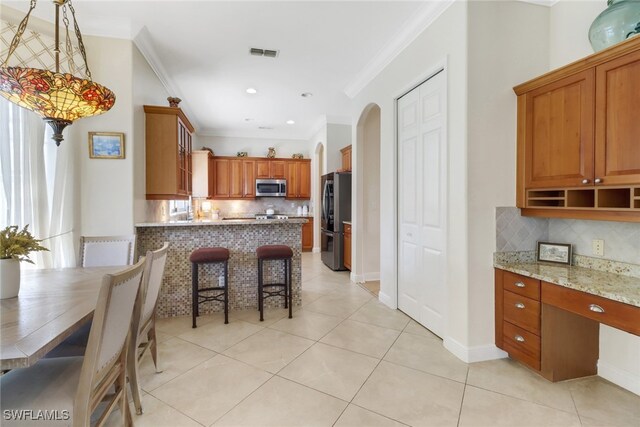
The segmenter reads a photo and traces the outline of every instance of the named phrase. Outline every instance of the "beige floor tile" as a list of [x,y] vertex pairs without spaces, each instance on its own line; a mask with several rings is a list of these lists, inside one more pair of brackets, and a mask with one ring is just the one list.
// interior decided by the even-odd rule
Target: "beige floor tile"
[[217,352],[221,352],[259,331],[263,329],[263,327],[239,320],[235,320],[225,324],[222,322],[213,322],[202,325],[195,329],[190,329],[189,331],[179,335],[180,338]]
[[580,426],[580,421],[577,415],[541,405],[470,386],[466,386],[460,419],[459,426],[476,426],[480,427],[493,426],[501,426],[510,427],[514,426],[525,427],[539,427],[548,426],[567,427]]
[[301,292],[302,304],[302,306],[305,306],[315,301],[321,297],[325,295],[325,294],[308,290],[303,289]]
[[582,417],[619,424],[636,423],[635,426],[640,426],[640,396],[636,395],[613,384],[599,377],[591,377],[586,379],[576,380],[568,382],[578,413]]
[[606,421],[601,420],[597,420],[590,418],[584,417],[580,417],[580,422],[581,420],[582,427],[638,427],[639,424],[636,420],[624,422],[621,423],[610,419]]
[[318,340],[332,330],[341,322],[340,318],[313,312],[303,309],[295,312],[292,319],[285,318],[270,326],[270,328],[282,331],[313,340]]
[[377,359],[320,343],[317,343],[294,361],[282,370],[278,375],[344,400],[350,401],[380,361]]
[[443,347],[442,341],[406,333],[402,333],[385,356],[384,359],[391,362],[464,383],[466,379],[469,365],[463,362]]
[[288,309],[281,308],[275,309],[266,309],[265,307],[262,323],[260,320],[260,315],[258,309],[251,309],[239,311],[231,311],[229,315],[230,321],[235,320],[240,320],[264,327],[268,326],[288,316]]
[[[150,395],[146,394],[143,398],[143,405],[144,413],[141,415],[137,415],[133,403],[130,404],[130,408],[133,418],[133,422],[136,427],[199,427],[202,425],[195,421],[163,402]],[[105,427],[119,427],[122,425],[120,411],[116,410],[108,417]]]
[[476,387],[497,392],[503,394],[569,412],[575,413],[575,406],[568,385],[564,383],[553,383],[547,380],[516,362],[510,359],[500,359],[491,361],[476,363],[469,365],[469,372],[467,383]]
[[380,282],[378,281],[369,281],[371,282],[360,283],[359,285],[365,289],[369,292],[375,297],[377,298],[379,296],[380,288]]
[[209,426],[270,378],[271,374],[222,355],[218,355],[152,392],[154,396],[182,412],[203,425]]
[[409,425],[420,426],[456,426],[463,395],[464,385],[453,381],[382,361],[355,397],[353,403]]
[[[180,316],[182,317],[162,318],[157,320],[156,326],[156,330],[158,334],[160,333],[172,336],[177,336],[192,329],[192,320],[191,316]],[[199,316],[197,319],[197,325],[199,326],[216,321],[223,321],[223,314],[215,314]]]
[[171,380],[197,365],[213,357],[217,353],[175,337],[158,344],[158,362],[159,368],[162,372],[156,373],[149,350],[146,352],[140,364],[140,380],[141,388],[146,391],[150,391]]
[[305,309],[311,311],[334,316],[339,317],[343,319],[348,317],[354,313],[368,301],[361,298],[350,298],[337,295],[333,294],[324,296],[310,304],[305,306]]
[[273,329],[265,329],[257,333],[226,350],[224,354],[235,359],[239,360],[264,370],[275,374],[315,343],[310,340]]
[[400,427],[405,425],[375,413],[352,404],[350,404],[335,424],[334,427]]
[[394,310],[389,308],[375,299],[372,299],[363,306],[348,319],[363,322],[395,330],[402,331],[409,322],[410,318],[398,310]]
[[323,295],[327,295],[331,293],[341,289],[344,285],[343,283],[338,283],[333,281],[327,280],[321,275],[320,275],[302,283],[302,289],[305,290],[316,292]]
[[424,327],[415,321],[411,319],[403,331],[404,332],[424,336],[436,339],[441,339]]
[[268,426],[279,427],[304,425],[305,427],[320,426],[331,426],[337,419],[346,407],[348,403],[277,376],[270,380],[214,424],[218,426],[244,426],[249,427]]
[[374,357],[378,358],[382,358],[401,332],[393,330],[350,320],[346,320],[339,325],[322,339],[321,342]]

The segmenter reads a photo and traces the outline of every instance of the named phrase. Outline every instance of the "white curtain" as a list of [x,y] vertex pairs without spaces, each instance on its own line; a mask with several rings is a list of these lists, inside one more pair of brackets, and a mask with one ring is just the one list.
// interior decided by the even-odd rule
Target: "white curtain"
[[[39,268],[75,266],[73,246],[73,213],[74,209],[73,188],[69,188],[71,195],[67,190],[67,180],[73,169],[69,164],[72,153],[68,150],[56,150],[55,145],[51,139],[51,132],[39,116],[0,98],[0,226],[15,225],[22,227],[28,224],[30,230],[35,237],[44,240],[43,245],[50,248],[51,252],[32,253],[31,258]],[[64,218],[65,213],[71,218]]]

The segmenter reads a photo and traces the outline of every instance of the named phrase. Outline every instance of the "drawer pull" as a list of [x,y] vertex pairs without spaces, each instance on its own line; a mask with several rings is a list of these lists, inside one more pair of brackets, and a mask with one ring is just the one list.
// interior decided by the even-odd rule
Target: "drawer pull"
[[523,338],[521,335],[515,335],[514,339],[518,342],[525,342],[524,336]]
[[524,309],[525,307],[525,305],[523,303],[519,302],[515,304],[515,307],[519,309]]
[[603,313],[606,311],[601,306],[594,304],[590,304],[589,307],[590,310],[597,313]]
[[519,281],[515,283],[515,286],[519,288],[524,288],[525,286],[525,284],[523,282]]

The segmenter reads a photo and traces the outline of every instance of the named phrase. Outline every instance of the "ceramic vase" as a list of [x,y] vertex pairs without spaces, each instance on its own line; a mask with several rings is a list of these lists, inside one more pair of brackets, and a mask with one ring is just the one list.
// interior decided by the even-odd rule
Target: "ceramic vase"
[[589,30],[589,40],[595,52],[599,51],[636,35],[640,26],[640,0],[608,0],[608,6],[593,22]]
[[0,259],[0,299],[6,299],[16,297],[18,296],[20,285],[20,261],[13,259]]

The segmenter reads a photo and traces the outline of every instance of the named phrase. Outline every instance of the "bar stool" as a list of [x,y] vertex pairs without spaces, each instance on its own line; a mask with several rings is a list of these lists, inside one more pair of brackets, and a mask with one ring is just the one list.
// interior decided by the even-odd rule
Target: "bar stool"
[[[212,247],[210,248],[202,248],[194,250],[191,254],[189,259],[192,264],[192,328],[196,328],[196,317],[199,316],[199,304],[210,301],[224,302],[225,324],[228,324],[228,268],[229,250],[221,247]],[[213,264],[216,263],[224,263],[224,287],[217,286],[198,289],[198,268],[200,264]],[[212,291],[223,291],[222,293],[214,295],[206,295],[206,293]]]
[[[277,296],[284,296],[285,302],[285,308],[289,308],[289,318],[292,318],[292,290],[291,267],[293,252],[291,248],[285,245],[265,245],[257,248],[256,252],[258,259],[258,302],[260,314],[260,321],[263,321],[263,308],[265,298]],[[285,271],[285,283],[279,283],[265,284],[263,281],[263,262],[266,260],[283,260]],[[277,288],[274,290],[267,290],[272,288]]]

